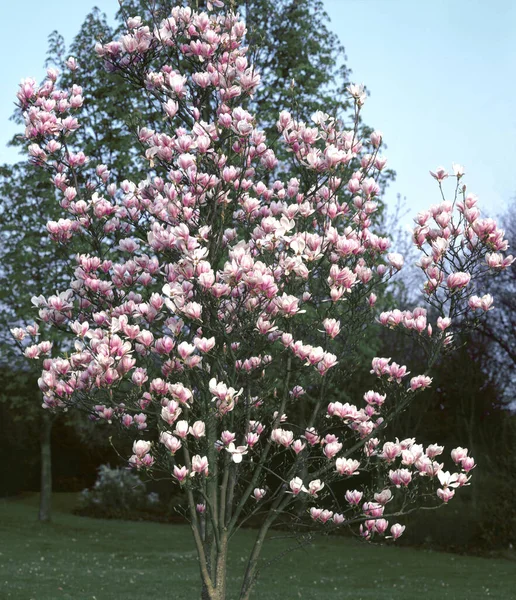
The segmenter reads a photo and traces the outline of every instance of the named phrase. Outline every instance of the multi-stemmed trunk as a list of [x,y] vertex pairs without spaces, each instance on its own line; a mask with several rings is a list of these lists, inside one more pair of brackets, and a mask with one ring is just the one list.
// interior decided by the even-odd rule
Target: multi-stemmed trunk
[[[221,537],[218,550],[214,552],[212,557],[207,564],[209,570],[205,572],[201,565],[201,577],[202,583],[201,600],[226,600],[227,566],[227,559],[228,537],[226,532]],[[207,579],[206,575],[208,571],[210,576]]]

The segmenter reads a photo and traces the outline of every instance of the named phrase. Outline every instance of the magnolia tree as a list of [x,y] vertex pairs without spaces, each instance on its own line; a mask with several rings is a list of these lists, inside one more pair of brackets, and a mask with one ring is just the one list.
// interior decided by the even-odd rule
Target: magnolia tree
[[[480,218],[476,197],[466,193],[461,166],[454,166],[452,199],[447,201],[443,184],[448,175],[442,168],[435,171],[443,201],[417,216],[414,242],[421,253],[420,266],[426,276],[424,291],[432,312],[422,307],[378,313],[374,307],[388,280],[404,265],[401,255],[388,252],[389,240],[372,232],[379,188],[377,181],[387,161],[380,153],[381,133],[359,140],[360,112],[366,98],[362,85],[348,87],[355,108],[350,129],[322,111],[314,114],[311,123],[299,122],[288,111],[278,112],[278,139],[268,141],[248,109],[250,96],[259,93],[260,76],[247,59],[245,22],[214,0],[201,12],[176,6],[162,22],[144,23],[138,16],[127,18],[127,32],[119,39],[95,47],[108,69],[119,72],[128,83],[128,94],[143,94],[163,108],[160,130],[139,129],[136,140],[148,161],[148,176],[142,181],[110,181],[109,165],[93,165],[74,141],[83,102],[82,88],[58,89],[54,70],[41,85],[26,79],[19,90],[33,161],[51,172],[64,217],[47,225],[51,239],[64,245],[78,235],[91,253],[78,255],[69,290],[32,300],[39,310],[39,325],[12,331],[29,358],[43,361],[40,383],[46,410],[85,409],[93,419],[123,426],[135,439],[129,468],[167,476],[184,491],[200,567],[202,598],[225,599],[228,544],[235,531],[252,516],[259,515],[260,526],[242,578],[240,598],[249,599],[258,573],[260,553],[268,531],[278,520],[305,513],[308,523],[327,531],[347,525],[365,539],[397,538],[405,531],[400,516],[418,506],[432,507],[448,503],[469,480],[475,462],[466,449],[454,448],[448,461],[440,445],[422,446],[414,438],[397,440],[387,425],[431,384],[431,371],[441,351],[451,349],[456,328],[473,325],[493,304],[490,295],[472,296],[473,283],[488,270],[499,271],[512,262],[501,254],[508,245],[494,221]],[[341,396],[357,340],[375,320],[385,327],[399,327],[417,338],[429,358],[427,372],[410,375],[401,358],[373,358],[370,388],[352,405]],[[69,347],[64,355],[51,357],[51,344],[37,336],[50,327],[70,333]],[[279,163],[274,148],[281,143],[289,153],[289,162]],[[72,57],[67,63],[72,72],[79,67]]]

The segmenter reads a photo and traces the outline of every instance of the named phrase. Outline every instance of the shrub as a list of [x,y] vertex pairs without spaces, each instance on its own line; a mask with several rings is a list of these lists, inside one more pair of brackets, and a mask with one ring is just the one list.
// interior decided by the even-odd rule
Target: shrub
[[83,490],[80,497],[80,512],[97,516],[113,518],[125,518],[132,512],[145,509],[149,503],[145,485],[136,473],[124,468],[112,468],[108,465],[101,465],[98,470],[98,476],[93,488]]

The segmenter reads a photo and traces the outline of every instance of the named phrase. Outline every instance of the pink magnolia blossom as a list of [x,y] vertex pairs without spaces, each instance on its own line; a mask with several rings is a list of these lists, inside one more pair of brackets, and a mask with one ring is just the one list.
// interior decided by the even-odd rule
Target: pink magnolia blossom
[[444,489],[439,488],[436,493],[439,498],[445,503],[447,503],[454,497],[455,493],[454,489],[448,488],[442,488]]
[[413,391],[426,388],[430,386],[432,382],[432,378],[424,375],[419,375],[410,379],[410,389]]
[[292,494],[296,496],[301,492],[308,492],[307,488],[303,485],[303,480],[298,477],[294,477],[289,483],[290,490]]
[[392,525],[390,529],[390,532],[393,540],[395,540],[399,538],[403,533],[404,532],[406,527],[400,524],[396,523],[396,524]]
[[451,457],[453,461],[457,464],[462,462],[462,460],[468,456],[468,449],[463,448],[461,447],[457,447],[451,451]]
[[179,468],[176,464],[173,469],[173,476],[181,483],[187,478],[189,473],[187,468],[184,466]]
[[151,442],[146,441],[142,440],[138,440],[133,443],[133,451],[136,456],[141,459],[147,454],[148,454],[151,448]]
[[393,484],[397,487],[406,487],[411,482],[412,478],[412,474],[410,470],[406,469],[399,469],[395,470],[389,470],[389,478]]
[[361,491],[356,490],[350,491],[348,490],[345,495],[345,498],[347,502],[351,505],[358,505],[361,501],[363,494]]
[[317,497],[319,491],[320,491],[324,488],[325,484],[321,480],[317,479],[312,481],[311,481],[308,486],[308,493],[314,497]]
[[325,445],[324,449],[323,450],[324,455],[329,459],[331,459],[341,450],[343,446],[342,443],[341,443],[337,441],[333,441]]
[[455,488],[459,486],[458,479],[460,474],[456,473],[451,474],[448,471],[444,472],[440,470],[437,474],[440,483],[443,488]]
[[343,514],[341,513],[334,513],[333,516],[333,521],[336,526],[343,524],[345,522],[345,518]]
[[470,297],[468,301],[469,307],[474,310],[480,309],[486,312],[493,308],[493,297],[489,294],[485,294],[484,296],[480,297],[475,295]]
[[401,270],[401,267],[402,269],[404,263],[404,259],[402,255],[398,253],[390,253],[387,255],[387,259],[392,267],[393,267],[397,270]]
[[358,469],[360,465],[360,461],[353,459],[337,458],[336,463],[336,471],[341,475],[345,475],[349,476],[354,475],[359,475]]
[[386,489],[382,491],[382,492],[374,494],[374,498],[375,502],[380,503],[378,504],[384,505],[388,503],[392,498],[392,492],[388,489]]
[[455,290],[460,289],[466,287],[469,283],[472,277],[468,273],[460,272],[456,272],[449,275],[447,279],[447,285],[450,290]]
[[208,460],[206,456],[201,457],[200,455],[196,455],[192,457],[192,476],[196,473],[203,474],[206,476],[208,475]]
[[174,430],[173,433],[182,439],[186,439],[187,436],[189,432],[189,426],[187,421],[186,420],[176,421],[176,425]]
[[172,435],[170,432],[165,431],[160,434],[160,442],[174,455],[182,446],[181,440]]
[[258,501],[263,499],[264,498],[266,494],[266,490],[261,488],[255,488],[253,492],[253,494],[254,498]]
[[461,463],[463,470],[467,473],[469,473],[476,465],[474,459],[471,457],[467,456],[463,458],[462,457]]
[[202,421],[197,421],[189,428],[189,432],[194,438],[198,439],[205,436],[205,423]]
[[430,174],[438,181],[441,182],[446,178],[449,176],[445,169],[446,168],[439,166],[434,172],[430,170]]
[[241,463],[244,455],[248,454],[247,445],[241,446],[236,446],[232,441],[225,450],[231,455],[232,461],[237,464]]

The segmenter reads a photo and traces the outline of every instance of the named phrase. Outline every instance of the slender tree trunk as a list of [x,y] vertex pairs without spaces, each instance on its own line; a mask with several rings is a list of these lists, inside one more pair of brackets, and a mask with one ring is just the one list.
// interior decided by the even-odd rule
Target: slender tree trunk
[[248,562],[242,585],[240,596],[241,600],[249,600],[254,586],[256,582],[256,578],[258,567],[258,560],[268,531],[275,519],[275,515],[269,515],[263,524],[259,532],[254,546]]
[[228,539],[228,535],[226,530],[221,534],[219,551],[217,555],[216,574],[216,586],[218,593],[217,600],[226,600],[227,557]]
[[201,593],[201,600],[226,600],[227,566],[227,558],[228,538],[227,531],[224,531],[221,536],[219,549],[216,555],[215,561],[212,563],[211,575],[214,585],[211,592],[205,582],[203,582]]
[[47,522],[51,519],[52,474],[51,465],[51,444],[52,416],[45,411],[41,411],[43,412],[41,424],[40,437],[41,472],[40,495],[39,513],[38,517],[40,521]]

